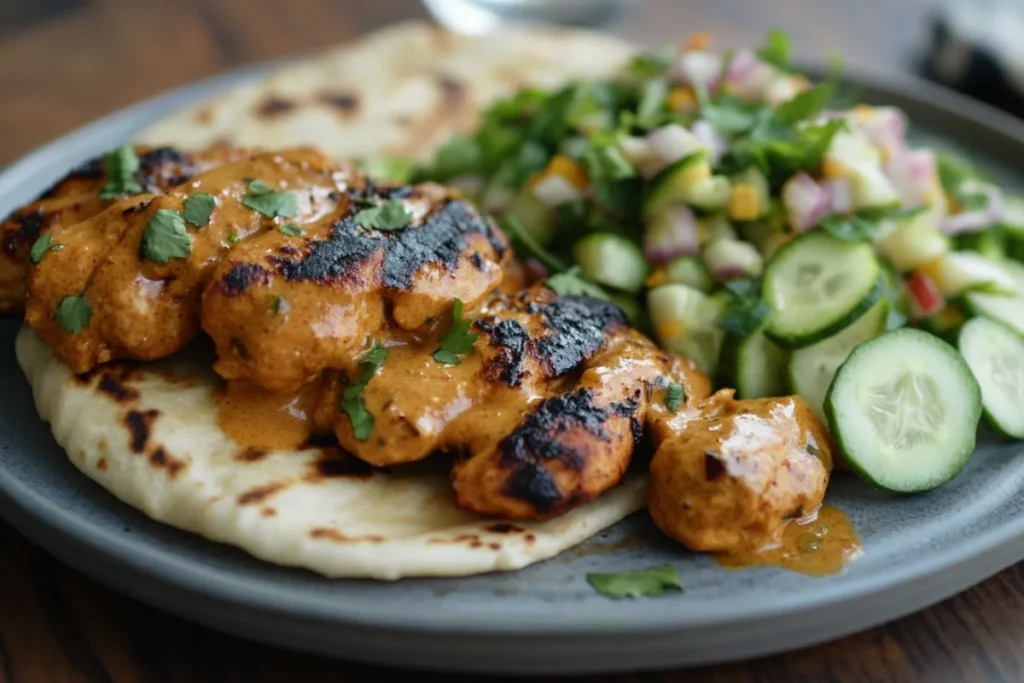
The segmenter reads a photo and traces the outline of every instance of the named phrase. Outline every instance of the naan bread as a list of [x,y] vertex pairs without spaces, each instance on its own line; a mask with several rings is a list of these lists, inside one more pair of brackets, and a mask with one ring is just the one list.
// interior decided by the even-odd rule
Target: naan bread
[[217,142],[274,148],[308,144],[338,158],[396,155],[425,160],[454,133],[468,130],[477,122],[479,109],[522,86],[555,87],[575,78],[606,76],[621,67],[636,49],[630,43],[596,32],[510,25],[487,37],[465,37],[422,22],[399,23],[314,57],[284,67],[263,81],[239,87],[207,103],[160,120],[138,135],[137,142],[158,145],[167,144],[198,149]]
[[50,423],[55,438],[78,469],[123,501],[156,520],[240,548],[261,559],[281,565],[303,567],[330,577],[358,577],[390,580],[415,576],[457,576],[520,568],[569,548],[644,506],[644,478],[632,479],[588,504],[547,522],[509,522],[472,515],[455,507],[447,471],[432,469],[431,462],[392,473],[375,472],[335,448],[312,448],[301,451],[263,452],[233,442],[218,425],[214,394],[219,382],[205,357],[181,357],[146,365],[115,364],[82,377],[75,376],[33,332],[23,327],[16,340],[17,358],[31,385],[40,417]]

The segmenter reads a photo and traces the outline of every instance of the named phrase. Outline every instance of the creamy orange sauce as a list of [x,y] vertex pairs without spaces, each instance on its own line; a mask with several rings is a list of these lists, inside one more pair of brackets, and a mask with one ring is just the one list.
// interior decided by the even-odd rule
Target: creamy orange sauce
[[313,434],[312,413],[314,408],[315,388],[309,388],[297,394],[272,394],[252,384],[242,382],[230,382],[215,393],[215,401],[219,426],[234,440],[241,445],[268,450],[277,449],[285,450],[298,448]]
[[841,572],[848,562],[861,553],[860,541],[849,518],[838,508],[825,504],[814,514],[799,520],[793,520],[785,527],[779,539],[761,548],[724,554],[715,554],[714,558],[721,566],[734,569],[756,566],[775,566],[812,576],[825,576]]

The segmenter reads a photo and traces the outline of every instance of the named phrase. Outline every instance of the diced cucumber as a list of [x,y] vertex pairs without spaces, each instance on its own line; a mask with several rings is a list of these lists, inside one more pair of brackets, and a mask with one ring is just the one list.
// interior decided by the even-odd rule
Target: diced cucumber
[[1004,435],[1019,439],[1024,437],[1024,338],[1003,324],[982,317],[972,319],[963,325],[958,336],[958,347],[980,386],[985,417],[991,426]]
[[727,177],[723,176],[712,176],[696,182],[681,195],[682,201],[702,211],[713,212],[723,209],[729,201],[731,193],[731,186]]
[[707,267],[716,278],[723,282],[733,278],[742,276],[751,277],[756,277],[760,276],[764,266],[763,259],[754,246],[746,242],[732,239],[720,239],[710,244],[704,249],[703,257]]
[[880,264],[869,244],[841,240],[822,230],[814,230],[781,247],[766,267],[763,279],[764,298],[771,305],[774,313],[765,331],[771,339],[786,349],[807,346],[830,336],[851,324],[867,311],[881,296],[883,289],[880,279]]
[[737,239],[738,236],[732,225],[728,219],[724,214],[717,214],[698,221],[700,239],[700,243],[703,245],[722,239]]
[[968,290],[981,289],[992,293],[1013,294],[1015,289],[1015,281],[1001,265],[974,252],[949,252],[925,267],[941,293],[948,297],[956,296]]
[[825,422],[824,402],[828,389],[837,370],[857,346],[884,333],[890,305],[886,299],[881,299],[866,313],[850,325],[836,334],[815,344],[792,351],[788,366],[788,378],[791,391],[803,397],[820,418]]
[[651,181],[643,207],[644,215],[648,217],[662,213],[671,205],[677,203],[687,203],[685,199],[694,186],[711,177],[711,169],[706,152],[697,152],[683,158],[660,171]]
[[950,250],[949,238],[935,227],[925,216],[921,215],[905,221],[895,229],[892,234],[876,243],[879,253],[889,260],[898,271],[906,272],[941,256]]
[[710,374],[717,366],[724,334],[717,322],[725,306],[725,299],[708,296],[698,290],[679,283],[669,283],[650,290],[647,298],[648,310],[656,339],[664,348],[692,359],[698,364],[705,373]]
[[734,354],[735,363],[733,374],[738,396],[744,399],[764,398],[783,395],[786,390],[786,378],[787,352],[769,340],[761,330],[736,343]]
[[715,287],[716,282],[700,258],[691,256],[681,256],[670,262],[666,268],[666,281],[672,283],[680,283],[704,292],[708,292]]
[[841,173],[851,181],[854,206],[860,210],[898,207],[900,203],[900,197],[895,187],[882,168],[881,154],[862,133],[851,131],[840,131],[833,136],[825,156],[825,166],[841,169]]
[[766,246],[778,236],[786,234],[783,228],[783,224],[778,221],[767,219],[746,223],[739,223],[737,226],[738,231],[743,239],[753,244],[764,255],[766,252]]
[[1024,334],[1024,294],[1018,294],[1011,296],[978,292],[968,292],[964,298],[969,308],[973,314],[987,317],[1006,324],[1020,334]]
[[539,202],[528,189],[524,189],[518,193],[505,214],[506,217],[514,221],[537,242],[542,245],[550,245],[555,233],[555,215],[553,211]]
[[639,247],[633,242],[619,235],[604,233],[599,233],[586,236],[575,243],[572,250],[574,259],[587,279],[627,292],[635,293],[641,290],[649,273],[650,268]]
[[886,490],[909,493],[931,490],[949,481],[959,473],[974,451],[982,405],[979,386],[965,360],[951,345],[924,331],[903,328],[861,344],[838,370],[827,394],[825,408],[831,431],[846,462],[867,481]]

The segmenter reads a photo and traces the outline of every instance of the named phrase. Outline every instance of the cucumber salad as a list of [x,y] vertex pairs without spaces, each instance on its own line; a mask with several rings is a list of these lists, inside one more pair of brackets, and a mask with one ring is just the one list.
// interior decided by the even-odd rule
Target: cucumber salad
[[563,294],[584,293],[611,299],[665,348],[691,358],[721,386],[735,387],[741,399],[800,394],[827,424],[847,465],[875,486],[898,492],[928,491],[954,478],[972,454],[980,419],[1009,438],[1024,439],[1024,199],[1009,196],[962,158],[907,142],[905,117],[897,108],[852,103],[834,75],[817,84],[791,69],[787,36],[773,31],[762,47],[717,53],[704,35],[694,35],[682,46],[636,57],[616,75],[602,80],[573,82],[555,91],[525,89],[487,108],[475,133],[449,141],[430,165],[412,168],[413,180],[438,180],[458,187],[500,222],[529,272]]

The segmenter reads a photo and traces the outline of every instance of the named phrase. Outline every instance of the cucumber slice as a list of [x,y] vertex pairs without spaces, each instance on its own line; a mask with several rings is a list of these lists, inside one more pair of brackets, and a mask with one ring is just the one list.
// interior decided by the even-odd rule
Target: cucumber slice
[[1024,293],[1011,296],[978,292],[968,292],[964,298],[971,312],[975,315],[987,317],[1005,324],[1020,334],[1024,335]]
[[666,266],[666,278],[669,283],[680,283],[704,292],[712,290],[715,286],[716,282],[700,258],[692,256],[679,256]]
[[710,374],[718,364],[724,333],[717,323],[726,303],[723,297],[710,297],[695,289],[682,284],[672,283],[657,287],[649,291],[647,301],[649,314],[656,339],[664,348],[692,359],[698,364],[705,373]]
[[905,272],[936,259],[950,250],[949,237],[942,233],[929,221],[927,216],[921,215],[905,221],[898,226],[891,235],[887,236],[876,244],[879,253],[889,260],[898,271]]
[[735,360],[734,377],[739,398],[750,399],[778,396],[786,394],[786,376],[787,352],[770,341],[761,330],[737,343],[735,350]]
[[766,267],[763,280],[763,294],[775,313],[765,331],[773,341],[786,348],[797,348],[809,345],[833,335],[863,315],[880,297],[884,288],[880,279],[880,265],[870,244],[849,242],[836,238],[822,230],[814,230],[782,246]]
[[1004,435],[1019,439],[1024,438],[1024,411],[1020,410],[1024,402],[1024,338],[1002,324],[983,317],[972,319],[963,325],[958,336],[957,345],[980,386],[985,417],[992,427]]
[[974,252],[964,251],[962,252],[950,252],[925,267],[942,294],[947,297],[956,296],[968,290],[981,289],[992,293],[1013,294],[1016,288],[1016,282],[1009,272],[998,263]]
[[800,395],[812,407],[819,418],[825,421],[824,402],[828,389],[837,370],[858,345],[884,333],[890,305],[888,300],[880,299],[871,309],[852,324],[838,333],[813,345],[792,351],[787,370],[789,385],[792,392]]
[[926,332],[905,327],[861,344],[838,370],[826,397],[825,408],[831,431],[846,462],[867,481],[883,489],[905,493],[931,490],[949,481],[961,471],[975,448],[977,426],[981,415],[981,394],[978,384],[962,356],[950,345]]
[[587,236],[575,243],[572,250],[575,261],[579,265],[587,279],[627,292],[635,293],[643,288],[650,268],[638,246],[628,239],[618,235],[602,233]]
[[706,152],[697,152],[683,158],[660,171],[651,181],[647,197],[644,202],[643,212],[646,217],[661,214],[671,205],[677,203],[685,203],[690,189],[711,177],[711,169]]
[[754,246],[749,243],[737,240],[727,239],[720,239],[706,246],[703,252],[703,257],[707,267],[719,280],[724,281],[740,276],[757,277],[761,275],[764,265],[763,259]]
[[736,239],[739,237],[728,219],[724,214],[716,214],[705,219],[700,219],[698,222],[700,234],[700,241],[702,245],[711,243],[720,239]]
[[702,211],[709,212],[714,212],[724,208],[731,196],[731,186],[728,178],[724,176],[712,176],[695,182],[692,186],[685,188],[680,197],[684,202]]

